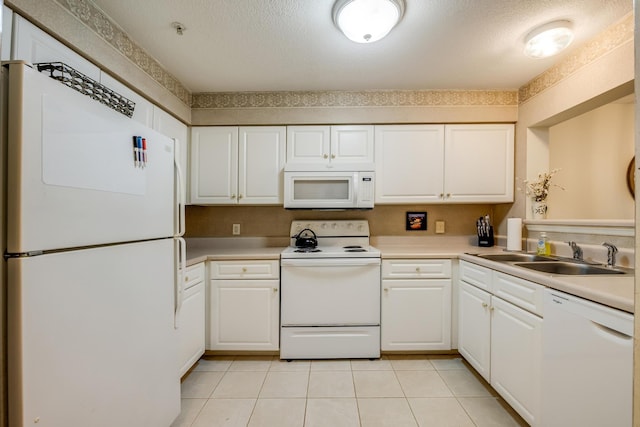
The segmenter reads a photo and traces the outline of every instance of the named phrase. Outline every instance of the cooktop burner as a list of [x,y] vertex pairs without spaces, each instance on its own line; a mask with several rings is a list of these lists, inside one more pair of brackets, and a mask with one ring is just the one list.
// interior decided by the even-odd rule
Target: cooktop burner
[[321,249],[315,248],[298,248],[294,250],[294,252],[299,253],[314,253],[321,252]]

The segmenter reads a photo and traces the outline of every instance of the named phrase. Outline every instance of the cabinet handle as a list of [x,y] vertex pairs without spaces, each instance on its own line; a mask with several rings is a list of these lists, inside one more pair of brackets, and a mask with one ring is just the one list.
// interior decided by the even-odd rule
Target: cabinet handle
[[273,291],[275,293],[279,292],[278,291],[278,288],[275,288],[274,286]]
[[484,308],[488,307],[488,304],[483,302],[482,305],[483,309]]
[[333,153],[331,156],[332,159],[335,159],[336,157],[335,153],[334,155]]
[[447,193],[446,196],[448,198],[452,197],[451,196],[451,193]]
[[323,158],[326,159],[328,158],[328,155],[327,154],[323,154]]
[[238,199],[242,199],[243,197],[242,193],[241,195],[240,193],[238,196]]
[[231,199],[235,199],[236,197],[235,193],[234,195],[233,193],[231,196]]
[[442,198],[444,198],[444,193],[440,193],[439,197]]
[[389,291],[389,288],[383,288],[384,291],[387,292]]
[[492,305],[489,309],[490,312],[493,312],[494,311],[494,307]]
[[417,273],[420,273],[421,269],[420,271],[420,267],[416,267],[415,270]]
[[187,276],[185,276],[184,279],[185,282],[188,282],[189,281],[189,277]]
[[247,268],[245,267],[243,267],[242,270],[243,273],[246,273],[247,272]]

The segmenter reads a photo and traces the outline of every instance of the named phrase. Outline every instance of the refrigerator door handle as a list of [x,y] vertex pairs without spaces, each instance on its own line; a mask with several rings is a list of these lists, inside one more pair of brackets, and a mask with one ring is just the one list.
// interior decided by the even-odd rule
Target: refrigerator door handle
[[[180,237],[184,235],[186,227],[185,222],[185,207],[186,201],[184,187],[184,175],[177,155],[174,155],[174,164],[177,178],[176,211],[176,221],[175,226],[176,236]],[[174,149],[177,154],[179,148],[179,141],[174,138]]]
[[183,237],[177,237],[175,240],[177,245],[176,258],[176,276],[174,284],[175,300],[174,325],[175,330],[179,328],[179,321],[183,295],[183,288],[186,266],[186,243]]

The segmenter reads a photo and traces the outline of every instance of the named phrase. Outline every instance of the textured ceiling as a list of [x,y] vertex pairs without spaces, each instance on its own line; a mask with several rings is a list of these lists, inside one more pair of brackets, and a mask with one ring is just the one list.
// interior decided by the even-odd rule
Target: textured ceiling
[[[334,27],[331,15],[333,0],[92,0],[95,4],[118,24],[125,32],[192,92],[341,90],[515,89],[521,86],[632,10],[632,0],[406,0],[405,17],[388,37],[376,43],[365,45],[351,42]],[[558,57],[541,60],[526,58],[522,52],[524,37],[537,26],[559,19],[573,20],[576,37],[570,49]],[[170,24],[177,20],[187,28],[180,37]]]

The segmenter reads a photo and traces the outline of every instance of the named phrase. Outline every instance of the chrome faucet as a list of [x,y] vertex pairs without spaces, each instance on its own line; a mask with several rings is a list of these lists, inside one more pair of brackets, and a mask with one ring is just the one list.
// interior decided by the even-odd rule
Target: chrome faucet
[[581,261],[583,260],[583,253],[582,249],[578,246],[576,242],[572,241],[568,241],[570,242],[567,242],[571,248],[573,253],[573,259]]
[[606,247],[608,251],[607,258],[607,267],[614,267],[615,265],[616,259],[616,255],[618,251],[617,247],[615,245],[605,242],[602,245]]

